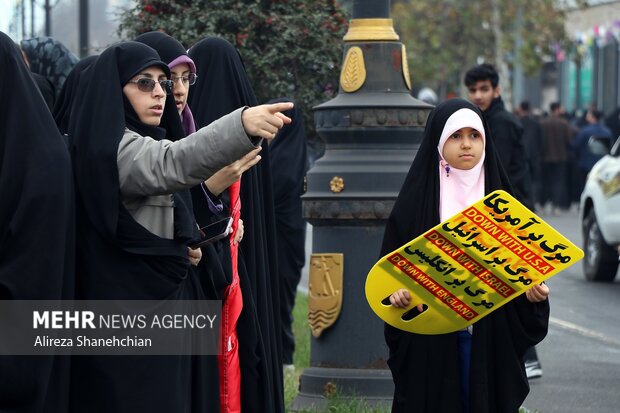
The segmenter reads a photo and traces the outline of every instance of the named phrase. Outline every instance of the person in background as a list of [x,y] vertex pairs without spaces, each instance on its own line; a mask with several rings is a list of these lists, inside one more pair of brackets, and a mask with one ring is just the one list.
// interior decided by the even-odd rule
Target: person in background
[[603,117],[603,113],[593,109],[589,109],[585,117],[587,123],[586,126],[582,127],[575,138],[570,144],[570,146],[577,158],[580,175],[580,179],[578,185],[580,192],[583,191],[588,174],[594,165],[603,155],[592,154],[588,146],[588,141],[592,136],[607,139],[610,149],[613,142],[611,131],[602,123]]
[[530,103],[527,101],[522,101],[517,109],[517,113],[523,126],[523,144],[529,161],[529,165],[531,180],[531,201],[532,205],[536,206],[540,205],[539,196],[542,184],[541,183],[543,177],[542,172],[542,165],[543,143],[542,130],[539,121],[532,114],[530,108]]
[[[499,76],[493,65],[484,63],[476,66],[466,72],[464,82],[468,92],[468,99],[481,110],[488,124],[491,135],[489,139],[493,139],[496,148],[502,165],[506,172],[513,188],[515,198],[531,210],[535,209],[532,201],[531,192],[532,192],[529,162],[523,140],[523,126],[517,117],[506,110],[501,96],[499,84]],[[525,362],[528,368],[528,378],[536,378],[542,376],[542,369],[535,350],[529,350],[526,354]]]
[[53,108],[52,114],[61,134],[66,135],[68,134],[69,121],[75,100],[80,80],[84,71],[88,69],[96,60],[97,56],[96,55],[87,57],[79,61],[70,72],[64,84]]
[[[278,253],[278,267],[280,287],[280,306],[282,349],[282,362],[285,370],[294,369],[293,362],[293,356],[295,349],[295,340],[292,329],[295,300],[305,261],[306,223],[302,215],[302,202],[301,197],[305,191],[305,177],[309,167],[306,145],[307,143],[302,111],[299,105],[295,103],[295,108],[285,114],[292,119],[292,123],[283,127],[274,140],[270,142],[271,169],[273,181]],[[287,98],[273,100],[268,103],[293,101]]]
[[549,116],[542,120],[541,123],[544,145],[543,160],[543,166],[544,182],[541,191],[541,202],[547,204],[546,213],[551,214],[558,215],[562,212],[562,207],[567,204],[567,179],[570,165],[568,164],[569,156],[569,145],[574,136],[572,128],[563,115],[563,109],[559,102],[554,102],[550,104],[550,111]]
[[517,117],[506,110],[500,93],[499,80],[499,75],[493,66],[485,63],[474,67],[466,72],[464,82],[468,92],[468,99],[481,110],[489,126],[502,165],[507,173],[515,192],[515,198],[532,210],[530,181],[527,154],[523,141],[523,126]]
[[56,39],[44,36],[21,40],[20,45],[31,71],[40,75],[47,79],[51,84],[53,88],[54,101],[58,96],[66,79],[73,67],[79,60],[75,55],[68,50],[66,46]]
[[605,120],[605,124],[610,130],[614,139],[617,139],[620,135],[620,106],[610,113],[608,117]]

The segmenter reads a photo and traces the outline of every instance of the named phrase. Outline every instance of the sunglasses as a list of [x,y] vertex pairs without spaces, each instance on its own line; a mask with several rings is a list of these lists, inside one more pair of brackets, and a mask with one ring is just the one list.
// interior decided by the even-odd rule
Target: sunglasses
[[172,76],[171,79],[174,84],[176,84],[180,81],[186,86],[194,85],[198,76],[194,73],[191,73],[186,76],[176,77],[178,76]]
[[149,78],[141,78],[139,79],[126,82],[129,83],[135,83],[140,91],[149,93],[153,91],[156,83],[159,83],[164,92],[168,95],[172,93],[173,84],[173,80],[161,80],[157,81]]

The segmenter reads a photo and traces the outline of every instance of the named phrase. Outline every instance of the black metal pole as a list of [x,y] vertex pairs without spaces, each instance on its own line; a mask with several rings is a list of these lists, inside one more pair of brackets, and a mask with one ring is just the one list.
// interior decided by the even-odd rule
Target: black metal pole
[[51,9],[50,0],[45,0],[44,8],[45,10],[45,36],[51,36]]
[[405,48],[393,28],[389,0],[356,0],[348,31],[344,38],[343,67],[340,74],[339,92],[335,98],[314,108],[316,129],[326,142],[325,153],[307,174],[307,191],[303,198],[303,215],[312,226],[313,241],[308,290],[309,323],[312,329],[310,364],[300,375],[300,390],[290,410],[299,411],[313,407],[322,410],[327,408],[326,397],[335,394],[374,406],[390,407],[393,394],[393,381],[386,362],[388,351],[383,338],[383,323],[371,310],[365,297],[364,287],[366,275],[378,258],[385,224],[421,140],[426,119],[432,107],[413,98],[410,92],[411,87]]
[[355,0],[353,8],[353,19],[372,18],[390,18],[390,0]]
[[31,37],[35,37],[35,0],[31,0],[31,4],[30,11],[31,11],[30,16],[31,17],[30,26]]
[[21,18],[22,34],[22,38],[25,38],[26,36],[26,32],[25,13],[25,5],[23,1],[21,3]]
[[88,56],[89,42],[89,0],[80,0],[79,3],[79,53],[81,58]]

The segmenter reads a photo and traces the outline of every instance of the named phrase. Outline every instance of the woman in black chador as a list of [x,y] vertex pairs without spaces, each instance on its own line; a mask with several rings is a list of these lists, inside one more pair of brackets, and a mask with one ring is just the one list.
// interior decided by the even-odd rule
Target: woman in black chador
[[[279,313],[279,285],[277,269],[275,222],[273,197],[270,170],[269,150],[265,142],[259,155],[263,158],[256,166],[244,172],[241,179],[239,194],[244,232],[243,241],[239,244],[238,269],[243,308],[237,323],[239,350],[241,406],[243,412],[284,412]],[[231,44],[221,38],[205,38],[190,48],[189,53],[196,65],[199,76],[189,97],[189,103],[198,126],[202,126],[216,119],[234,107],[256,104],[256,99],[239,54]],[[194,198],[201,195],[193,192]]]
[[[50,300],[71,299],[73,294],[74,238],[74,197],[70,158],[65,145],[16,45],[8,36],[0,32],[0,65],[2,69],[0,80],[0,95],[4,97],[0,106],[0,300]],[[65,356],[54,360],[51,356],[0,356],[0,412],[45,413],[66,412],[66,397],[68,393],[68,360]]]
[[68,132],[69,121],[81,77],[83,72],[87,70],[96,60],[98,56],[92,56],[86,57],[78,62],[69,73],[69,74],[64,83],[52,110],[52,114],[60,132],[65,136]]
[[[307,143],[303,115],[300,106],[296,105],[289,115],[293,122],[283,128],[269,145],[271,166],[273,181],[277,236],[278,258],[278,267],[280,287],[280,309],[282,345],[282,361],[284,365],[292,365],[295,346],[295,340],[292,329],[293,317],[293,312],[297,290],[305,260],[305,248],[306,222],[302,215],[302,202],[301,197],[305,191],[305,176],[309,166],[307,154]],[[287,98],[271,100],[270,103],[292,101]]]
[[[162,300],[205,299],[196,277],[188,269],[200,261],[200,250],[187,247],[198,237],[188,189],[205,180],[219,169],[255,149],[261,138],[270,138],[288,119],[276,112],[290,107],[270,105],[238,109],[183,139],[185,135],[175,106],[169,68],[152,48],[138,42],[123,42],[107,48],[83,76],[69,123],[70,144],[74,163],[78,213],[78,268],[77,289],[79,298],[90,299]],[[192,379],[201,367],[186,356],[91,356],[75,358],[72,392],[72,412],[205,412],[201,391],[193,386]]]
[[[441,413],[517,413],[529,390],[522,359],[526,349],[541,341],[547,333],[549,310],[547,286],[539,285],[472,325],[474,329],[440,335],[420,335],[403,331],[386,324],[385,338],[390,351],[388,362],[395,384],[392,412]],[[507,177],[499,162],[492,139],[479,109],[463,99],[452,99],[437,106],[429,116],[421,145],[403,185],[387,223],[381,252],[383,256],[402,246],[493,190],[502,189],[512,192]],[[403,289],[391,296],[392,304],[398,307],[407,306],[411,298],[407,291],[403,300]],[[476,165],[456,166],[469,161],[478,158]],[[446,152],[446,147],[452,148],[457,152]]]
[[55,97],[57,97],[64,83],[72,68],[76,65],[79,60],[75,55],[68,50],[66,46],[56,39],[44,36],[22,40],[20,43],[21,48],[26,56],[31,72],[42,75],[52,83]]

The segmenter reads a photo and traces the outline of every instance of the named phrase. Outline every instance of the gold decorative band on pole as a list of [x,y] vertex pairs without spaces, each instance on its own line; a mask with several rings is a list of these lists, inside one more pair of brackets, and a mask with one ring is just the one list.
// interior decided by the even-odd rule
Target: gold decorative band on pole
[[410,74],[408,66],[408,62],[407,57],[406,48],[404,44],[402,44],[402,71],[405,82],[408,89],[411,90],[411,85]]
[[393,27],[393,19],[369,18],[367,19],[353,19],[350,21],[348,30],[343,39],[345,42],[364,41],[398,41],[399,37]]

